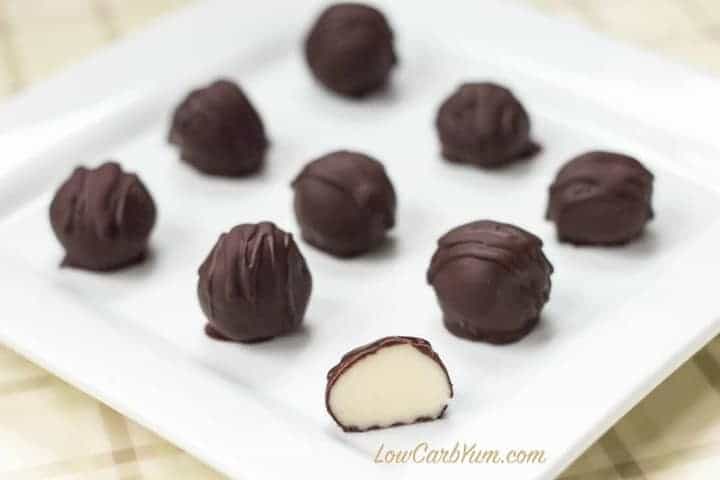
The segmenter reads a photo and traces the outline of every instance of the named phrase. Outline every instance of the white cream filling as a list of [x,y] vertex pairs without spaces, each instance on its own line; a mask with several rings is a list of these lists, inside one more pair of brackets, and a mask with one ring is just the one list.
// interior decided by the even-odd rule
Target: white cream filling
[[349,367],[336,381],[331,390],[329,398],[329,407],[339,422],[346,427],[355,427],[361,430],[374,426],[387,427],[397,423],[410,423],[421,417],[437,418],[447,404],[451,393],[449,382],[443,368],[431,358],[410,345],[400,344],[382,348],[375,353],[366,356]]

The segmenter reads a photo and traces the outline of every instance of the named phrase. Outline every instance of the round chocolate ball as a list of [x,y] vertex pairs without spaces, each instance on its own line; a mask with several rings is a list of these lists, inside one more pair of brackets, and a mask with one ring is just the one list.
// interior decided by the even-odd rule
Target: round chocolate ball
[[653,184],[653,175],[636,159],[622,154],[599,151],[593,151],[579,156],[568,162],[560,169],[550,190],[547,218],[555,222],[559,240],[579,245],[618,245],[625,244],[639,236],[643,232],[646,222],[653,218],[651,203]]
[[149,236],[156,221],[156,207],[150,194],[135,174],[125,173],[117,163],[109,162],[94,169],[76,168],[72,174],[57,191],[50,207],[50,219],[53,231],[67,253],[61,265],[97,271],[113,270],[141,261],[145,255]]
[[443,102],[436,116],[436,126],[442,149],[442,154],[448,161],[469,164],[481,167],[495,167],[507,164],[515,160],[533,155],[539,151],[539,146],[531,140],[529,116],[523,106],[507,88],[491,83],[466,83]]
[[503,344],[518,340],[530,332],[538,322],[542,308],[549,298],[553,268],[543,253],[541,240],[533,234],[515,226],[488,220],[482,220],[463,225],[453,229],[440,238],[427,274],[427,280],[434,288],[442,311],[445,326],[452,333],[460,337],[497,344]]
[[393,46],[393,33],[383,14],[377,10],[366,5],[353,3],[339,3],[331,6],[324,11],[316,21],[305,41],[305,56],[311,71],[318,81],[331,90],[342,95],[358,97],[377,90],[386,84],[391,70],[397,61]]
[[321,157],[307,164],[292,183],[294,190],[294,210],[304,239],[310,244],[333,255],[346,257],[364,253],[379,245],[386,238],[386,232],[394,226],[395,221],[396,199],[395,192],[382,164],[378,161],[363,154],[349,151],[337,151]]
[[255,224],[240,224],[221,236],[199,269],[198,295],[201,308],[207,318],[205,331],[212,338],[242,342],[255,342],[286,334],[296,329],[302,323],[312,288],[312,278],[305,261],[292,236],[269,222]]
[[238,85],[228,80],[219,80],[207,87],[192,91],[175,110],[169,136],[169,141],[179,147],[181,159],[205,174],[231,177],[247,175],[257,171],[261,166],[269,143],[260,116]]

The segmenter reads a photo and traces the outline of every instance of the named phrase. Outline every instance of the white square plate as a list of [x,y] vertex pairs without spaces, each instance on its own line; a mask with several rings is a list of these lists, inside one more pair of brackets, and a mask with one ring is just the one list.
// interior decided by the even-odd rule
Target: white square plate
[[[278,478],[298,472],[349,478],[431,478],[448,473],[454,478],[551,478],[664,377],[720,330],[714,270],[720,263],[720,204],[714,146],[697,141],[707,135],[703,112],[719,102],[711,80],[514,7],[493,2],[457,2],[450,11],[439,2],[394,1],[383,7],[396,31],[400,63],[389,92],[361,102],[338,99],[315,85],[306,71],[299,48],[302,36],[319,9],[272,0],[251,6],[228,0],[200,4],[169,18],[6,105],[0,115],[2,152],[12,159],[0,169],[0,285],[5,309],[0,329],[1,341],[230,475],[242,478]],[[384,161],[399,197],[398,223],[388,249],[353,260],[339,261],[300,243],[316,283],[304,329],[295,335],[251,346],[214,342],[202,334],[204,320],[195,299],[196,270],[218,235],[238,223],[269,219],[296,233],[289,183],[305,162],[336,147],[362,150]],[[497,347],[460,340],[444,330],[433,293],[423,276],[438,237],[451,227],[481,217],[519,224],[544,238],[546,254],[556,267],[551,298],[538,329],[518,344]],[[457,392],[445,419],[437,422],[360,434],[343,434],[324,411],[325,372],[350,348],[392,333],[427,337],[447,364]],[[112,157],[140,175],[158,203],[159,221],[152,238],[152,259],[140,266],[107,275],[57,268],[63,252],[49,229],[47,210],[54,189],[76,164],[93,165]],[[656,174],[655,218],[643,239],[622,249],[577,248],[556,243],[552,225],[543,219],[548,186],[562,162],[593,147],[636,154]],[[221,76],[238,79],[261,113],[273,143],[263,174],[240,180],[205,178],[178,161],[177,153],[165,143],[169,113],[189,88]],[[438,105],[461,81],[484,78],[509,85],[524,102],[533,120],[534,136],[545,148],[535,159],[493,173],[449,164],[440,159],[432,120]],[[545,449],[546,463],[533,465],[374,465],[377,448],[409,449],[420,442],[446,449],[459,442],[485,449]]]

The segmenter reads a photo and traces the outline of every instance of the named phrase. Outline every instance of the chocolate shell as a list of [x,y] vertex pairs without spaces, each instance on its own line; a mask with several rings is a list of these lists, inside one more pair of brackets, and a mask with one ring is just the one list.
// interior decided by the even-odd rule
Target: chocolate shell
[[312,289],[312,278],[304,259],[291,235],[281,230],[268,221],[257,224],[242,224],[221,235],[213,249],[199,268],[198,295],[201,308],[207,318],[206,333],[213,338],[243,342],[256,342],[291,332],[299,327],[303,319]]
[[305,56],[310,69],[315,78],[327,88],[341,95],[356,97],[376,91],[386,84],[391,71],[397,61],[393,45],[393,33],[387,21],[381,12],[366,5],[354,3],[343,3],[330,6],[319,16],[307,37],[305,43]]
[[72,174],[57,191],[50,206],[50,219],[53,231],[67,253],[61,265],[96,271],[113,270],[139,262],[145,257],[149,237],[156,220],[156,207],[150,194],[135,174],[125,173],[117,163],[109,162],[94,169],[76,168]]
[[306,165],[293,182],[295,214],[305,241],[322,250],[337,256],[346,257],[361,254],[374,248],[383,242],[387,231],[393,227],[395,222],[396,198],[394,189],[381,163],[361,153],[345,151],[337,151],[319,158]]
[[269,143],[260,116],[238,85],[228,80],[219,80],[207,87],[192,91],[175,111],[169,136],[169,141],[179,147],[181,159],[205,174],[232,177],[247,175],[256,172],[261,166]]
[[442,154],[448,161],[469,164],[481,167],[495,167],[507,164],[515,160],[528,157],[538,152],[540,148],[530,137],[530,119],[522,104],[515,98],[511,91],[499,85],[491,83],[466,83],[443,102],[436,116],[436,126],[442,148]]
[[428,341],[417,337],[393,336],[383,338],[355,349],[345,354],[339,363],[327,373],[326,410],[345,432],[357,432],[434,420],[442,417],[453,394],[453,387],[445,366]]
[[598,151],[593,151],[579,156],[564,165],[558,173],[550,189],[547,218],[555,222],[559,240],[579,245],[620,245],[625,244],[641,235],[647,222],[654,216],[651,204],[653,185],[653,175],[636,159],[622,154]]
[[542,241],[534,235],[515,226],[482,219],[453,229],[440,238],[427,275],[428,282],[434,287],[443,315],[444,324],[450,332],[460,337],[497,344],[502,344],[517,341],[531,331],[538,322],[542,308],[549,298],[553,268],[542,251]]

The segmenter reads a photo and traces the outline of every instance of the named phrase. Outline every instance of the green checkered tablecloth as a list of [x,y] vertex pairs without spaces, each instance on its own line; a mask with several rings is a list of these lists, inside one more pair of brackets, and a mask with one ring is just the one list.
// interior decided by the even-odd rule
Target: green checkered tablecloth
[[[9,480],[62,479],[213,479],[222,477],[187,454],[90,397],[68,385],[0,345],[0,478]],[[720,339],[716,338],[670,377],[603,436],[563,475],[564,480],[635,479],[720,479]],[[193,0],[0,0],[0,95],[9,95],[77,60],[161,14],[186,4]],[[620,39],[648,48],[700,68],[720,73],[720,0],[523,0],[530,5],[556,15],[569,17]]]

